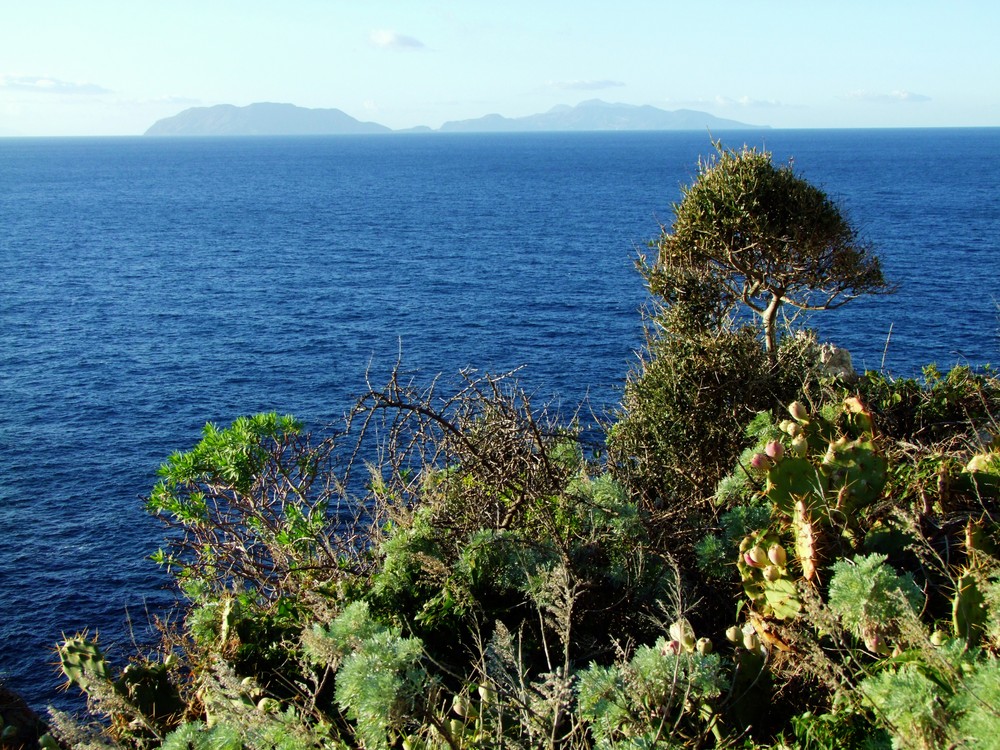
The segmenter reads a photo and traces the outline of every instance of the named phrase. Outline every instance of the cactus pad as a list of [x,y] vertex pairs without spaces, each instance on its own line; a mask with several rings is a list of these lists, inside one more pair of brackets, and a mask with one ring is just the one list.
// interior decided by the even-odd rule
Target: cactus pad
[[809,505],[813,505],[823,496],[825,488],[825,479],[807,459],[789,455],[771,468],[768,473],[765,494],[778,510],[788,516],[792,515],[795,503],[798,499],[809,498]]
[[59,657],[61,669],[69,684],[75,685],[82,690],[86,691],[91,684],[108,680],[107,664],[104,656],[95,640],[88,639],[86,632],[67,639],[56,649]]

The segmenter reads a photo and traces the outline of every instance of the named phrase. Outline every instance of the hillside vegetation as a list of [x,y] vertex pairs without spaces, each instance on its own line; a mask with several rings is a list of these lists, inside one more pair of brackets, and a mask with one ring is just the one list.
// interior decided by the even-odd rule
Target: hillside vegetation
[[207,425],[201,443],[167,459],[147,506],[169,529],[154,558],[173,573],[182,599],[180,614],[162,626],[159,648],[114,666],[87,632],[67,638],[57,649],[67,683],[87,695],[89,717],[52,713],[43,747],[204,749],[393,748],[995,748],[1000,731],[1000,382],[991,370],[927,368],[921,381],[852,373],[841,352],[776,321],[783,304],[822,310],[863,294],[890,291],[877,262],[827,197],[761,152],[718,149],[675,207],[676,220],[638,262],[652,295],[647,344],[597,447],[584,442],[582,425],[536,405],[512,375],[461,374],[453,381],[419,382],[399,368],[361,397],[336,435],[311,436],[295,418],[261,413],[223,428]]

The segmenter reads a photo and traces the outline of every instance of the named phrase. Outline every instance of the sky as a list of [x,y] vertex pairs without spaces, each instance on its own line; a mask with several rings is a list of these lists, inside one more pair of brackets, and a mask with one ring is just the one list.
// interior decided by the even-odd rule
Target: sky
[[674,109],[695,109],[747,123],[783,128],[835,128],[1000,126],[1000,3],[995,0],[687,0],[108,0],[4,0],[0,5],[0,136],[139,135],[157,120],[196,106],[282,101],[305,107],[341,109],[351,116],[397,129],[479,117],[492,112],[515,118],[590,99]]

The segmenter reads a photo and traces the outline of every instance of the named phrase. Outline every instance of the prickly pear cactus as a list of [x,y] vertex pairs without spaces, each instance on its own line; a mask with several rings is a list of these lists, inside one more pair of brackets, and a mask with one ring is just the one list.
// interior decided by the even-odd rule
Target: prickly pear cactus
[[791,516],[796,502],[801,499],[805,500],[810,506],[819,505],[826,492],[827,479],[809,460],[795,456],[787,456],[768,470],[765,494],[775,507],[787,516]]
[[162,664],[148,663],[134,663],[125,667],[115,685],[116,691],[125,698],[144,716],[157,722],[168,719],[182,711],[184,706],[177,688],[172,682],[166,666]]
[[744,590],[758,613],[784,620],[792,619],[800,612],[801,606],[793,574],[789,571],[787,554],[776,533],[764,531],[745,537],[740,546],[740,557],[737,563]]
[[995,497],[1000,496],[1000,449],[993,447],[1000,439],[995,437],[990,448],[972,456],[964,468],[961,476],[981,497]]
[[978,641],[984,629],[987,617],[985,606],[985,599],[979,585],[978,578],[972,570],[966,568],[961,573],[956,584],[956,590],[952,601],[953,629],[956,636],[964,638],[970,647],[974,646]]
[[56,647],[61,669],[69,684],[75,685],[85,692],[96,683],[109,681],[108,670],[104,655],[99,648],[95,640],[88,639],[87,634],[82,633],[67,639]]
[[880,496],[886,480],[887,465],[885,459],[877,453],[872,442],[864,440],[849,440],[842,438],[829,444],[820,469],[828,478],[828,486],[836,499],[836,509],[845,514],[850,514],[857,509],[870,505]]
[[815,576],[819,557],[818,550],[818,530],[813,521],[813,517],[809,508],[803,500],[798,500],[795,505],[792,516],[791,523],[795,541],[795,552],[805,580],[812,581]]

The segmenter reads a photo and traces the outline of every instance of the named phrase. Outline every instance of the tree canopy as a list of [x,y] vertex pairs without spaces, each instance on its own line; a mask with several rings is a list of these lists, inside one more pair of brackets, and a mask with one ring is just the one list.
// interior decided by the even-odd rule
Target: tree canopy
[[671,229],[664,228],[656,243],[658,260],[648,274],[652,291],[669,302],[677,296],[674,287],[694,269],[716,280],[722,300],[730,305],[741,302],[761,317],[768,352],[775,357],[777,333],[777,312],[784,303],[809,311],[835,308],[861,295],[891,291],[882,274],[879,259],[838,207],[824,192],[796,174],[791,166],[774,166],[771,153],[744,146],[739,152],[717,145],[718,155],[700,163],[696,181],[682,189],[682,200],[674,205],[675,219]]

